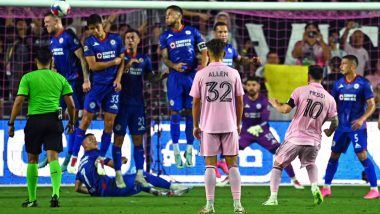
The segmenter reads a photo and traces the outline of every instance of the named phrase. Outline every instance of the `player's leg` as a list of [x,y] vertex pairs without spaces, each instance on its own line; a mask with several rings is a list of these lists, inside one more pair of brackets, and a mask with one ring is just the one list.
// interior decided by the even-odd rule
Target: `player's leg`
[[326,169],[324,186],[321,190],[323,197],[327,197],[331,195],[332,194],[331,189],[331,184],[338,167],[338,163],[341,153],[345,153],[349,145],[350,140],[348,136],[348,133],[337,130],[336,130],[334,134],[333,139],[331,150],[332,150],[331,155],[329,159],[328,164]]
[[62,171],[58,161],[58,152],[53,150],[47,150],[47,154],[49,162],[50,169],[50,173],[52,186],[53,191],[52,194],[52,198],[50,202],[50,207],[59,207],[60,188],[62,176]]
[[[256,141],[259,142],[257,143],[269,151],[270,153],[275,154],[276,150],[282,145],[275,139],[273,135],[269,130],[265,130],[257,137]],[[288,174],[291,179],[293,186],[297,189],[305,189],[297,179],[295,175],[294,170],[292,166],[292,164],[290,164],[284,168],[285,172]]]
[[[100,155],[98,160],[96,164],[97,164],[97,173],[100,175],[105,175],[104,160],[106,156],[106,154],[111,143],[112,132],[116,115],[115,113],[105,112],[104,115],[104,127],[103,132],[101,138],[100,152],[99,153]],[[121,147],[118,148],[120,148],[120,159],[115,160],[119,163],[121,163]],[[119,154],[115,153],[115,157],[119,157]]]
[[374,166],[372,162],[369,158],[367,154],[367,131],[366,129],[362,129],[351,133],[351,140],[353,143],[355,152],[360,161],[364,168],[366,174],[368,178],[370,185],[370,190],[364,197],[364,199],[373,199],[380,198],[380,194],[378,190],[377,181],[377,177],[376,175]]
[[128,117],[127,109],[121,105],[120,108],[119,112],[115,119],[113,131],[114,133],[114,142],[112,148],[112,154],[115,172],[116,186],[119,188],[124,188],[126,187],[121,170],[122,162],[122,157],[121,150],[124,140],[126,133],[126,132]]
[[274,164],[271,172],[270,183],[270,189],[271,193],[269,198],[265,203],[264,201],[263,205],[278,205],[278,201],[277,201],[279,186],[281,182],[281,176],[283,168],[287,166],[298,156],[298,152],[299,148],[298,146],[293,144],[287,141],[283,143],[281,147],[277,150]]
[[[192,110],[187,108],[189,106],[186,106],[186,108],[183,112],[183,116],[185,116],[186,121],[185,132],[186,136],[187,144],[186,150],[184,155],[186,160],[185,164],[187,168],[188,167],[193,167],[193,163],[192,158],[193,160],[193,155],[192,150],[193,152],[193,147],[194,137],[192,131],[193,133],[193,123]],[[191,99],[193,98],[188,98],[188,100]],[[188,102],[190,101],[185,101]],[[191,101],[190,104],[191,106]]]
[[301,163],[301,167],[306,167],[306,169],[308,173],[309,179],[311,186],[311,190],[314,200],[314,204],[316,205],[320,205],[323,201],[323,197],[321,191],[319,190],[318,183],[318,171],[317,167],[315,163],[315,160],[318,154],[318,152],[320,148],[319,146],[302,146],[302,148],[299,152],[299,158]]

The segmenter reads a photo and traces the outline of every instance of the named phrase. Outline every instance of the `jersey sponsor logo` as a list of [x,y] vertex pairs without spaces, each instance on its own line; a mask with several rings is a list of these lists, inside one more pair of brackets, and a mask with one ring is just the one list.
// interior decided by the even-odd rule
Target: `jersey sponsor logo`
[[183,39],[185,40],[181,40],[175,41],[174,47],[173,47],[172,43],[173,44],[172,42],[170,45],[170,46],[173,50],[173,48],[177,48],[188,46],[192,46],[192,42],[191,39]]
[[173,36],[172,34],[168,34],[167,39]]
[[59,41],[60,44],[62,44],[64,40],[63,38],[60,38]]
[[102,53],[97,53],[96,56],[98,59],[102,59]]
[[257,109],[261,109],[262,107],[262,106],[259,102],[256,106]]
[[93,46],[99,46],[99,43],[95,42],[94,42]]
[[116,56],[116,52],[114,51],[107,51],[105,52],[97,53],[96,55],[97,59],[108,59],[115,58]]
[[356,101],[356,94],[340,94],[339,96],[339,100],[344,101]]
[[187,35],[191,35],[191,31],[190,30],[186,30],[185,32]]
[[116,41],[112,39],[110,42],[111,45],[115,45],[116,43]]
[[359,85],[360,86],[357,82],[355,85],[354,83],[354,89],[359,89]]
[[94,109],[96,107],[96,103],[95,102],[91,102],[90,105],[89,105],[91,109]]
[[58,55],[64,55],[63,48],[53,48],[52,51],[53,55],[57,56]]
[[245,118],[251,118],[252,119],[261,118],[261,113],[259,112],[248,112],[244,113]]

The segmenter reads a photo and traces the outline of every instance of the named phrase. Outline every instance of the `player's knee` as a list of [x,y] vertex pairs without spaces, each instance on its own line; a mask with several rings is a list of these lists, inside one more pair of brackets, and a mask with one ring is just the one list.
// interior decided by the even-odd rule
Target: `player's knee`
[[118,147],[122,147],[124,139],[124,136],[122,135],[115,135],[114,140],[114,145]]
[[367,154],[365,150],[357,153],[356,154],[360,161],[365,161],[363,160],[367,159]]
[[140,135],[133,135],[132,137],[134,146],[141,146],[143,144],[142,140],[142,136]]
[[32,154],[28,153],[28,163],[30,163],[34,164],[38,163],[39,157],[39,155]]
[[82,120],[80,126],[80,127],[82,130],[86,130],[89,126],[92,120],[92,114],[87,114],[85,113],[82,118]]
[[104,121],[104,123],[105,129],[107,133],[111,132],[113,130],[114,120],[112,119],[108,119]]

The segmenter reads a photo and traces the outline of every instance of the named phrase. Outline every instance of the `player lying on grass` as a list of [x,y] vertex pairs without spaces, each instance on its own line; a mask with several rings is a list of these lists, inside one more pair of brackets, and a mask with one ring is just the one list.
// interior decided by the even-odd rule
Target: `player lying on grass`
[[[160,196],[179,196],[189,192],[191,188],[173,184],[161,178],[148,173],[144,173],[146,181],[156,187],[162,188],[166,190],[158,190],[154,188],[144,188],[135,184],[135,178],[136,174],[123,175],[123,178],[126,184],[126,188],[117,188],[115,182],[115,177],[101,176],[97,173],[96,165],[96,161],[99,156],[98,144],[94,135],[92,134],[87,134],[84,139],[82,145],[85,151],[84,156],[80,159],[79,170],[76,176],[75,190],[80,193],[89,194],[92,196],[113,197],[118,196],[132,196],[142,191]],[[113,168],[113,161],[108,158],[104,160],[106,165]],[[127,162],[126,158],[124,158],[123,163]]]

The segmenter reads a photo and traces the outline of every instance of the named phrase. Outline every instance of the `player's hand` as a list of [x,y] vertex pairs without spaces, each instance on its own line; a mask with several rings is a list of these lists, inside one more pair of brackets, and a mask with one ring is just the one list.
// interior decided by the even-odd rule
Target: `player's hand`
[[66,133],[68,134],[72,134],[74,131],[74,123],[69,122],[66,126],[65,129]]
[[349,21],[348,23],[347,21],[346,29],[350,30],[350,29],[354,28],[355,22],[353,21]]
[[257,65],[261,65],[262,63],[260,58],[258,57],[252,57],[251,62],[252,64]]
[[331,129],[324,129],[324,132],[327,137],[329,137],[334,133],[329,130]]
[[362,126],[364,122],[363,120],[359,119],[355,120],[354,120],[351,127],[353,130],[359,130]]
[[87,93],[88,92],[91,90],[91,82],[89,81],[84,81],[84,83],[82,85],[83,92]]
[[14,135],[14,127],[15,126],[11,125],[9,126],[8,127],[8,133],[9,137],[12,137],[13,139]]
[[178,63],[173,65],[173,69],[174,69],[179,72],[184,72],[185,70],[184,71],[183,66],[186,66],[188,64],[184,63]]
[[114,61],[114,65],[119,65],[122,61],[123,59],[119,57],[117,57],[112,61]]
[[162,80],[168,77],[169,73],[169,70],[166,70],[160,73],[160,80]]
[[256,126],[251,126],[251,127],[247,129],[247,132],[257,137],[261,134],[260,133],[264,132],[263,131],[262,127],[259,125],[254,125]]
[[141,63],[137,60],[139,59],[133,59],[129,60],[129,61],[126,66],[126,68],[129,68],[133,66],[133,64],[137,63]]
[[127,164],[128,160],[127,158],[123,156],[122,159],[122,164]]
[[193,134],[196,139],[200,140],[201,138],[201,129],[198,127],[197,127],[193,129]]
[[270,104],[274,107],[280,105],[279,101],[276,99],[272,98],[268,100]]
[[114,81],[113,85],[115,89],[116,92],[120,92],[122,88],[121,83],[118,81]]

